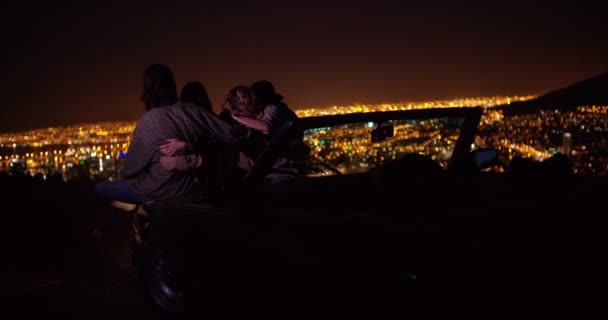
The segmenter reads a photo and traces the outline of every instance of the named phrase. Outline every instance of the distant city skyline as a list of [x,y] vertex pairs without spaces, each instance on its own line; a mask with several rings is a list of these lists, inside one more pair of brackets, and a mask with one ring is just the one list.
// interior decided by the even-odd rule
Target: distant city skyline
[[[412,101],[398,101],[378,103],[357,103],[341,105],[334,104],[320,107],[302,108],[295,110],[296,114],[300,117],[320,116],[362,112],[385,111],[403,110],[429,108],[464,107],[472,107],[476,106],[487,107],[493,107],[506,104],[517,101],[525,101],[533,99],[537,97],[536,95],[524,95],[502,96],[494,96],[463,97],[444,99]],[[32,128],[25,130],[20,130],[9,132],[0,132],[0,148],[8,147],[10,139],[17,139],[17,145],[23,145],[24,144],[40,148],[43,144],[39,138],[28,137],[27,133],[32,133],[36,135],[48,136],[50,129],[53,133],[70,128],[78,134],[77,126],[81,130],[95,130],[98,135],[101,131],[105,137],[108,133],[106,131],[107,127],[113,127],[118,126],[121,131],[129,130],[133,130],[135,124],[138,119],[131,119],[131,120],[78,122],[61,125]],[[88,141],[88,136],[83,140],[76,142],[79,138],[75,136],[71,138],[76,143],[95,143],[95,140]],[[62,136],[61,141],[54,141],[53,144],[68,144],[66,138]],[[31,145],[34,143],[38,145]]]
[[[305,117],[369,112],[482,106],[484,111],[474,143],[477,147],[495,147],[503,159],[510,160],[517,156],[539,160],[547,159],[557,152],[565,153],[573,160],[575,173],[594,174],[604,174],[608,172],[608,158],[604,155],[608,142],[602,138],[608,130],[608,106],[580,106],[573,110],[562,111],[550,109],[523,115],[507,116],[496,106],[534,99],[535,95],[534,96],[478,97],[449,100],[423,101],[414,103],[388,104],[362,104],[296,111],[300,117]],[[77,179],[115,179],[127,152],[136,121],[84,123],[63,127],[52,127],[12,134],[0,134],[0,173],[27,174],[44,178],[60,175],[66,180]],[[311,148],[313,158],[322,159],[345,173],[366,170],[381,162],[397,158],[407,153],[420,153],[428,156],[442,166],[446,165],[458,135],[445,119],[395,122],[395,136],[388,141],[376,144],[370,140],[371,123],[355,123],[344,126],[313,128],[305,132],[304,140]]]
[[607,46],[608,25],[604,21],[601,4],[544,2],[500,3],[465,1],[449,4],[427,3],[406,4],[400,1],[298,3],[222,2],[187,4],[175,2],[162,5],[152,0],[139,5],[129,4],[111,5],[106,2],[88,2],[64,4],[60,1],[40,4],[12,3],[3,5],[0,34],[3,40],[2,63],[4,74],[0,83],[0,132],[95,121],[135,120],[143,114],[143,105],[139,100],[142,72],[149,63],[165,63],[173,69],[179,87],[191,80],[200,80],[206,86],[216,111],[225,94],[231,87],[261,79],[271,80],[294,109],[361,103],[371,104],[395,101],[409,101],[476,96],[541,94],[608,71]]

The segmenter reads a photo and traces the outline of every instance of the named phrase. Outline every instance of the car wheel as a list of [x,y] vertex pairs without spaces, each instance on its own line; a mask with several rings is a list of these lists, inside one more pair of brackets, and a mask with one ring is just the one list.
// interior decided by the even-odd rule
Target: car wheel
[[180,313],[184,311],[184,297],[183,292],[179,285],[177,275],[174,269],[171,268],[171,262],[163,245],[160,236],[141,243],[137,253],[139,276],[145,295],[156,308],[166,313]]

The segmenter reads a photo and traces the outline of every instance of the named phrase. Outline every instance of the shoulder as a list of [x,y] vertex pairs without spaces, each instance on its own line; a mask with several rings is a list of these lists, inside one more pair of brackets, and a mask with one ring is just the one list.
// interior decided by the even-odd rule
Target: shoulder
[[194,109],[192,104],[179,101],[174,104],[166,108],[168,112],[173,113],[179,113]]
[[162,107],[154,108],[148,111],[140,118],[140,122],[145,122],[164,117],[167,113],[171,107],[167,106],[168,107]]
[[279,110],[277,106],[275,105],[267,105],[263,110],[261,119],[260,120],[271,123],[275,121],[279,116]]
[[171,117],[176,119],[180,119],[180,121],[190,121],[190,120],[194,121],[201,118],[205,116],[204,110],[202,108],[198,107],[193,104],[184,102],[177,102],[177,103],[167,108],[167,113],[162,116],[166,118]]
[[186,102],[182,102],[180,101],[169,108],[174,111],[172,112],[193,114],[201,116],[206,116],[214,113],[203,108],[192,103]]
[[277,104],[277,110],[280,110],[277,112],[281,112],[282,116],[286,118],[297,119],[298,117],[296,113],[291,109],[289,107],[286,103],[280,102],[282,103]]
[[155,125],[159,119],[162,119],[166,114],[166,108],[168,107],[162,107],[160,108],[154,108],[148,111],[147,110],[138,121],[136,125],[136,129],[140,129],[139,130]]
[[169,119],[180,119],[185,117],[178,115],[175,111],[175,106],[167,106],[165,107],[154,108],[146,112],[138,121],[136,125],[135,131],[140,132],[137,134],[151,134],[158,131],[168,127],[172,126],[174,122]]

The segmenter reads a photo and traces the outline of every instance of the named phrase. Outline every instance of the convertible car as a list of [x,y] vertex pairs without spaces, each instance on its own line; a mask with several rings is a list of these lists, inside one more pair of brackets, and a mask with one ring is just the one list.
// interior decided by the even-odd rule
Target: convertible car
[[[135,243],[133,257],[144,291],[152,304],[164,313],[203,316],[285,318],[328,316],[367,318],[384,318],[397,315],[418,318],[450,318],[459,316],[481,318],[544,317],[592,314],[599,310],[606,282],[603,254],[607,238],[605,209],[602,200],[607,184],[606,178],[572,175],[567,157],[559,154],[542,162],[502,160],[491,146],[474,146],[476,131],[482,115],[481,107],[363,113],[305,118],[278,129],[250,172],[220,200],[198,196],[145,205],[149,217],[140,242]],[[304,176],[284,181],[272,179],[275,162],[302,130],[310,152]]]

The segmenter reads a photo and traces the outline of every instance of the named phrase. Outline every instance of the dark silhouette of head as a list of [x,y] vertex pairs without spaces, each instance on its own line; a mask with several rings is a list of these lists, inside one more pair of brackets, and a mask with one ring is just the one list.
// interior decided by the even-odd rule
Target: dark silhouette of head
[[239,85],[230,90],[227,95],[224,103],[223,108],[228,110],[232,113],[236,115],[240,115],[248,117],[255,117],[260,111],[256,102],[256,97],[253,91],[250,87]]
[[198,81],[190,81],[183,87],[180,96],[180,100],[186,102],[192,103],[210,112],[212,109],[211,103],[206,90],[202,83]]
[[263,105],[276,104],[282,102],[283,96],[276,93],[274,85],[270,81],[264,80],[260,80],[253,83],[251,87],[255,95],[258,102]]
[[554,175],[565,176],[569,175],[573,173],[573,167],[572,163],[568,157],[564,154],[560,153],[556,153],[541,163],[543,170],[545,174]]
[[516,156],[511,160],[510,167],[510,172],[515,174],[524,175],[528,175],[538,173],[539,166],[539,162],[536,161],[529,158],[524,158],[520,156]]
[[511,172],[527,176],[534,175],[541,175],[544,177],[562,177],[567,176],[573,173],[573,167],[572,163],[568,157],[562,153],[558,153],[541,162],[519,156],[514,157],[511,162]]
[[403,181],[424,180],[431,176],[440,174],[445,171],[438,163],[428,156],[416,153],[409,153],[400,158],[375,167],[372,175],[378,179],[397,184],[403,183]]
[[146,111],[154,108],[172,105],[177,101],[177,93],[176,86],[173,74],[168,66],[160,64],[152,64],[147,67],[144,72],[142,97],[141,98],[144,103]]

